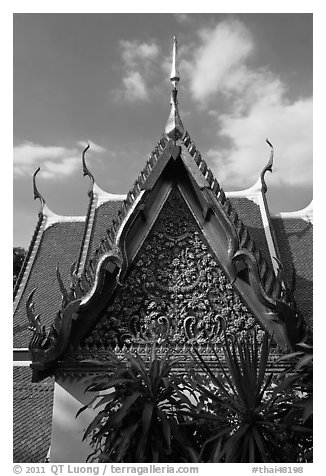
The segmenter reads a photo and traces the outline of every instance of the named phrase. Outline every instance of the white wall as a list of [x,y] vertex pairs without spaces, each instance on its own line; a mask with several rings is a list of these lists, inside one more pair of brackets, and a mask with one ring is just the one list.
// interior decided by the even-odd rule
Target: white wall
[[67,463],[82,463],[86,461],[88,455],[93,451],[87,442],[82,442],[83,435],[85,430],[96,414],[93,410],[88,409],[83,412],[76,418],[76,414],[80,408],[90,402],[96,393],[83,393],[87,385],[86,380],[90,378],[88,376],[83,379],[73,380],[68,378],[63,380],[59,378],[56,379],[54,390],[54,400],[52,430],[50,457],[50,462]]

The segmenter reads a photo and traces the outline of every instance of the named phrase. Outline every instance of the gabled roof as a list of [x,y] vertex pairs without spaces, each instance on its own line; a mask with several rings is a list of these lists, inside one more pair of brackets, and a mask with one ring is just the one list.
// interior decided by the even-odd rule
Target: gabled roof
[[37,313],[41,315],[43,324],[50,328],[62,304],[62,295],[57,273],[58,268],[63,285],[69,290],[72,274],[76,269],[77,263],[81,270],[89,260],[88,258],[99,245],[106,228],[116,215],[125,195],[112,194],[104,191],[94,183],[89,193],[90,198],[87,216],[64,216],[58,215],[51,211],[36,188],[35,177],[38,171],[34,175],[34,198],[40,199],[41,207],[37,224],[22,268],[17,281],[14,292],[14,348],[27,348],[31,338],[30,325],[27,317],[26,308],[30,294],[35,289],[33,299],[37,304]]
[[90,198],[84,231],[77,263],[76,266],[76,273],[81,274],[85,267],[85,265],[89,263],[89,257],[93,255],[95,249],[100,245],[100,241],[104,234],[106,229],[116,215],[122,203],[126,196],[124,195],[112,194],[104,191],[94,182],[89,193]]
[[[266,230],[262,233],[261,222],[264,218],[259,206],[260,216],[256,212],[252,228],[265,248],[262,252],[250,233],[249,222],[245,225],[232,205],[231,200],[237,200],[238,210],[244,205],[239,194],[228,199],[187,132],[177,146],[172,139],[168,141],[163,137],[143,169],[125,200],[120,204],[120,208],[109,229],[105,230],[100,245],[93,253],[81,274],[73,278],[72,292],[61,311],[61,316],[51,328],[49,334],[36,332],[30,347],[35,369],[42,369],[55,362],[67,347],[71,335],[76,345],[83,332],[92,325],[100,310],[124,277],[139,248],[152,226],[168,194],[173,181],[177,180],[185,198],[204,231],[224,270],[247,302],[262,325],[270,330],[281,345],[293,345],[299,339],[296,310],[280,273],[275,273],[270,254],[271,246],[267,238]],[[239,276],[244,268],[248,268],[249,278],[248,284]],[[46,342],[47,351],[43,351],[40,345],[41,341]],[[246,205],[252,207],[253,203],[245,195]],[[263,194],[262,188],[256,193]],[[105,285],[105,294],[101,292]]]
[[294,297],[308,327],[312,330],[313,304],[313,212],[312,203],[308,206],[301,210],[293,212],[285,212],[271,217],[272,222],[276,237],[285,280],[289,287],[294,287]]
[[294,346],[303,335],[298,325],[299,319],[293,296],[283,277],[281,261],[266,200],[267,187],[264,178],[265,173],[272,168],[272,152],[270,160],[263,170],[257,183],[245,191],[225,194],[188,133],[184,129],[178,110],[177,85],[180,79],[178,73],[175,40],[171,78],[173,86],[171,98],[171,111],[165,131],[126,197],[104,197],[106,193],[96,186],[94,178],[87,168],[85,161],[85,150],[83,156],[84,175],[88,175],[92,181],[89,206],[76,264],[71,274],[70,286],[59,278],[62,302],[48,332],[38,314],[40,309],[34,309],[32,297],[28,302],[30,324],[34,331],[30,346],[34,369],[41,370],[51,367],[60,357],[69,345],[76,345],[95,320],[118,286],[122,285],[130,267],[146,237],[149,233],[172,188],[176,184],[217,258],[224,272],[236,288],[263,327],[269,329],[279,344],[285,346]]
[[57,312],[61,305],[62,298],[59,285],[56,276],[56,269],[58,264],[63,281],[67,287],[70,283],[70,270],[77,257],[78,250],[80,245],[84,227],[85,217],[65,217],[56,215],[45,205],[39,214],[39,218],[27,255],[24,265],[18,278],[14,296],[14,314],[13,318],[14,330],[14,348],[28,347],[31,336],[26,311],[26,305],[28,297],[35,288],[34,298],[37,303],[38,312],[42,315],[45,325],[49,326],[53,321]]

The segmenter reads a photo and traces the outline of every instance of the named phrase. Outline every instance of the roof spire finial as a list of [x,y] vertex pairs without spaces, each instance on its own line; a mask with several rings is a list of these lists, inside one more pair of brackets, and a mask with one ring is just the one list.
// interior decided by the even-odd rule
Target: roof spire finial
[[179,70],[178,67],[178,59],[177,52],[178,54],[177,45],[177,40],[175,35],[174,38],[173,46],[172,61],[172,65],[171,69],[170,80],[176,90],[177,86],[177,85],[180,80]]
[[36,176],[40,170],[40,168],[39,166],[35,172],[34,171],[33,178],[33,186],[34,200],[37,199],[39,199],[41,203],[41,207],[43,208],[45,204],[45,201],[41,194],[39,192],[37,188],[36,181]]
[[177,86],[180,79],[178,67],[177,44],[177,40],[175,36],[174,37],[172,59],[172,65],[171,69],[170,80],[173,85],[173,88],[171,94],[171,111],[166,125],[165,132],[168,137],[174,140],[175,142],[182,137],[184,133],[184,129],[179,113],[178,109],[177,92],[178,94]]
[[93,175],[89,170],[87,167],[85,157],[85,155],[88,149],[90,149],[90,144],[87,144],[87,145],[82,154],[82,160],[83,172],[83,176],[89,176],[89,177],[94,185],[95,180]]
[[269,146],[271,150],[270,155],[269,161],[268,162],[262,171],[260,175],[261,179],[262,189],[265,194],[267,191],[267,185],[265,179],[265,174],[267,171],[272,172],[273,165],[274,149],[273,145],[272,144],[267,137],[265,140],[266,142]]

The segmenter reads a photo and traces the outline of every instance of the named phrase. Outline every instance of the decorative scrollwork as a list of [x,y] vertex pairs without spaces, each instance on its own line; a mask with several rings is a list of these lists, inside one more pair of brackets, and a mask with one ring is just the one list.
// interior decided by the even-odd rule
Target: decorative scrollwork
[[178,189],[173,189],[160,214],[137,256],[123,287],[118,289],[112,301],[99,319],[95,327],[82,343],[88,347],[96,346],[113,347],[125,342],[154,342],[182,345],[190,341],[201,343],[209,340],[215,343],[221,342],[225,331],[229,334],[237,334],[246,333],[256,326],[256,321],[243,303],[214,256]]

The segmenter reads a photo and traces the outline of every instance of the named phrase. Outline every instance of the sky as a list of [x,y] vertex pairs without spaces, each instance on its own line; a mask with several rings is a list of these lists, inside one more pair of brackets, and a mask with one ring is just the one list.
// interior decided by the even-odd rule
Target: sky
[[312,14],[279,13],[245,14],[163,14],[73,13],[49,14],[15,13],[13,23],[13,178],[14,246],[28,247],[36,224],[40,203],[33,200],[32,176],[37,167],[42,167],[37,179],[39,190],[51,210],[60,215],[85,215],[87,211],[89,178],[82,175],[81,154],[86,144],[92,144],[87,156],[87,164],[99,186],[111,193],[127,193],[163,133],[169,114],[171,85],[169,81],[173,35],[178,39],[180,80],[178,97],[180,114],[185,127],[225,191],[244,189],[254,184],[268,160],[270,151],[264,139],[271,140],[275,150],[273,174],[266,173],[268,202],[271,212],[298,210],[307,206],[312,199],[312,98],[313,80],[312,75],[313,47]]

